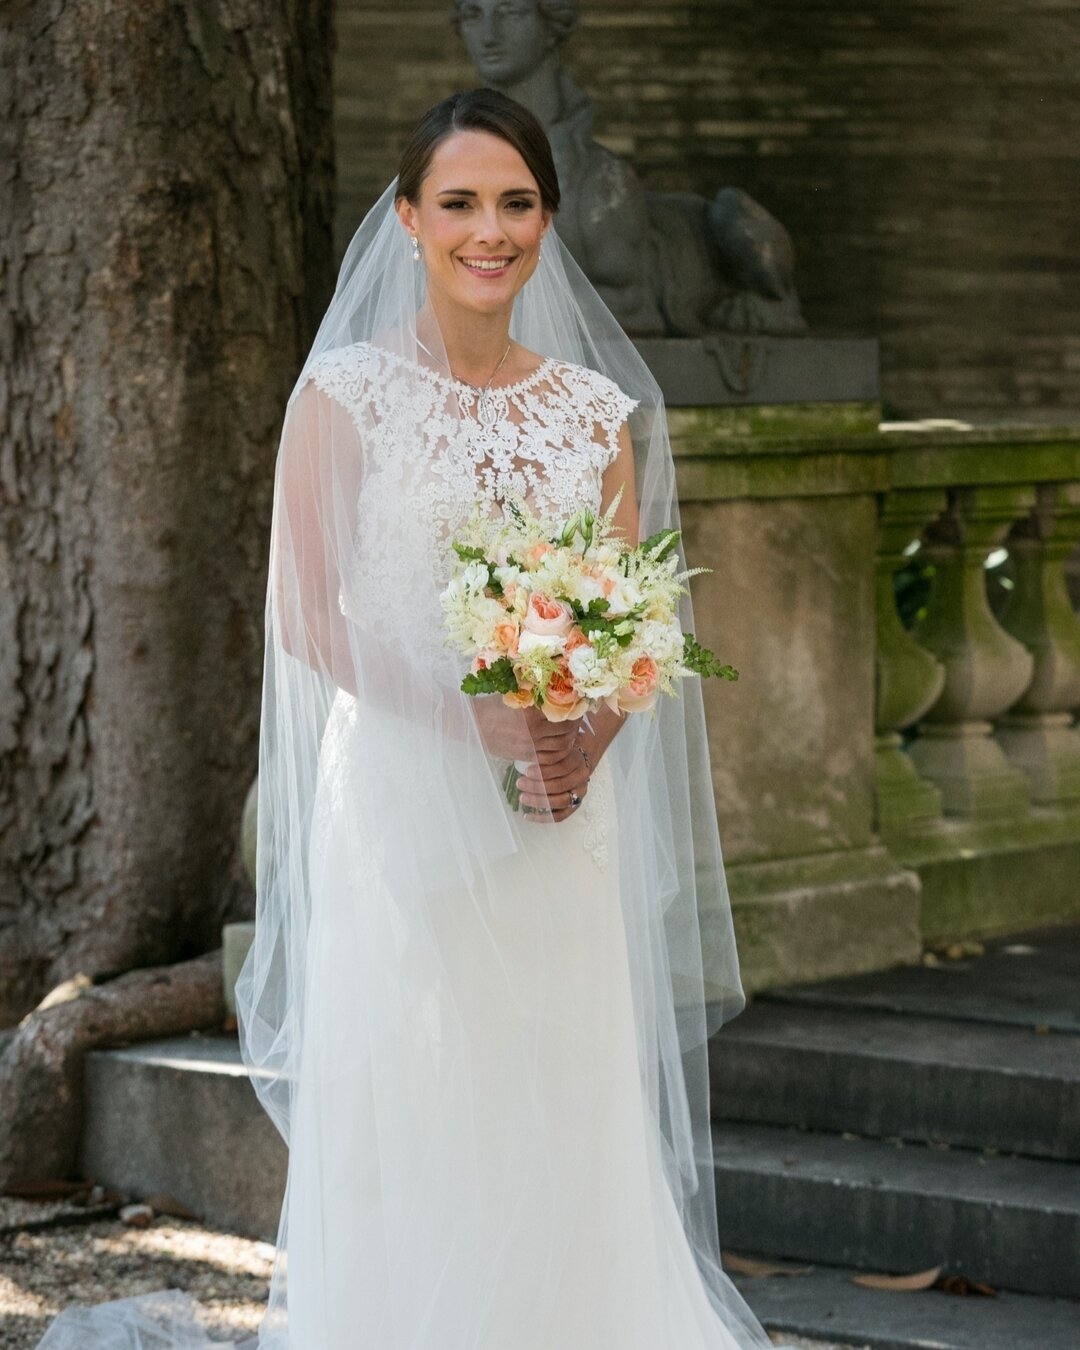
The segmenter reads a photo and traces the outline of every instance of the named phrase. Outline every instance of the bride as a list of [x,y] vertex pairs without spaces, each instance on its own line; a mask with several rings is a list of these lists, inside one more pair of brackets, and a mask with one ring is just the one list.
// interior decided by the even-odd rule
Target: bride
[[[236,987],[242,1052],[256,1091],[290,1148],[269,1303],[253,1346],[300,1350],[738,1350],[772,1344],[720,1267],[708,1111],[707,1038],[743,1004],[711,787],[700,690],[695,680],[648,712],[610,711],[561,721],[496,694],[469,699],[459,691],[464,669],[443,642],[439,594],[452,573],[451,537],[477,506],[496,516],[513,495],[555,519],[620,500],[615,520],[632,541],[679,522],[661,392],[555,233],[559,188],[547,139],[532,114],[504,95],[483,89],[453,96],[427,112],[404,147],[398,175],[363,222],[343,262],[337,289],[288,406],[277,464],[271,537],[260,750],[256,935]],[[188,1296],[168,1291],[62,1313],[40,1344],[48,1349],[209,1345]],[[502,779],[513,762],[522,809],[508,805]],[[707,918],[709,942],[703,962],[698,913]]]

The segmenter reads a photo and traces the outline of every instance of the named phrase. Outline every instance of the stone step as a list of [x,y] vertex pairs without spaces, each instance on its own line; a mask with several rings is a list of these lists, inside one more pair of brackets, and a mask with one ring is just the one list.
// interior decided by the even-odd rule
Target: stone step
[[881,1350],[1077,1350],[1080,1340],[1080,1302],[1007,1292],[996,1297],[956,1296],[937,1290],[902,1292],[865,1289],[852,1283],[849,1271],[813,1265],[807,1273],[755,1277],[733,1276],[738,1288],[768,1330]]
[[768,999],[794,1003],[809,1011],[828,1007],[938,1017],[1017,1027],[1038,1028],[1080,1035],[1080,923],[1033,930],[986,942],[984,955],[829,980],[769,990]]
[[1080,1297],[1080,1172],[1070,1163],[837,1136],[765,1125],[719,1122],[712,1131],[721,1245],[729,1250],[773,1252],[784,1257],[887,1272],[909,1272],[935,1267],[1004,1289],[1064,1297]]
[[814,1007],[764,998],[754,1001],[709,1043],[714,1118],[985,1148],[1057,1159],[1080,1159],[1080,1035],[1038,1032],[1031,1028],[841,1007]]
[[203,1220],[241,1235],[274,1241],[286,1179],[287,1149],[254,1093],[234,1037],[195,1034],[89,1053],[85,1071],[85,1126],[79,1163],[81,1175],[140,1197],[158,1192],[173,1195]]

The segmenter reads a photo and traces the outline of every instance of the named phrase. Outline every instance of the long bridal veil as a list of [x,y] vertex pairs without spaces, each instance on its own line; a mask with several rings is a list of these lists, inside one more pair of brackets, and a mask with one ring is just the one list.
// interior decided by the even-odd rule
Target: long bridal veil
[[[474,1035],[447,953],[488,945],[488,978],[499,981],[499,934],[515,927],[531,962],[528,980],[496,991],[491,1004],[561,1018],[549,962],[559,949],[559,869],[530,879],[553,903],[524,905],[502,883],[534,865],[524,832],[560,828],[521,820],[504,802],[501,764],[486,751],[478,704],[460,693],[461,663],[440,641],[438,594],[443,582],[428,547],[441,524],[407,486],[400,464],[437,456],[466,416],[425,298],[425,273],[395,213],[396,178],[364,219],[344,258],[336,291],[287,407],[277,459],[265,615],[266,640],[259,757],[256,927],[236,991],[241,1051],[256,1094],[291,1150],[270,1297],[257,1342],[262,1347],[326,1350],[296,1330],[316,1325],[313,1270],[345,1284],[353,1300],[400,1298],[364,1350],[470,1350],[481,1345],[487,1287],[447,1288],[453,1253],[487,1232],[475,1170],[483,1166],[492,1089],[479,1072]],[[743,1005],[698,681],[685,680],[677,699],[663,698],[654,714],[631,716],[609,749],[617,819],[618,902],[625,938],[642,1118],[724,1339],[716,1347],[771,1344],[720,1266],[709,1119],[708,1038]],[[533,352],[599,371],[628,396],[641,538],[680,524],[662,392],[637,352],[551,227],[537,269],[517,297],[510,334]],[[149,1303],[129,1299],[60,1316],[41,1344],[45,1349],[202,1346],[186,1300],[170,1292]],[[315,1224],[291,1231],[314,1189],[350,1188],[357,1206],[378,1199],[401,1247],[384,1253],[341,1250]],[[413,1180],[431,1160],[417,1151],[416,1121],[439,1164],[439,1202],[418,1208]],[[526,1038],[513,1047],[525,1082],[540,1081],[542,1047]],[[415,444],[387,444],[386,428],[417,409]],[[522,1156],[545,1144],[539,1112]],[[566,1045],[587,1042],[594,1029],[564,1027]],[[689,595],[680,609],[684,632],[695,628]],[[567,1101],[562,1111],[571,1124],[586,1102]],[[361,1084],[366,1115],[348,1119],[355,1101]],[[357,827],[332,833],[351,810]],[[378,403],[366,392],[379,371]]]

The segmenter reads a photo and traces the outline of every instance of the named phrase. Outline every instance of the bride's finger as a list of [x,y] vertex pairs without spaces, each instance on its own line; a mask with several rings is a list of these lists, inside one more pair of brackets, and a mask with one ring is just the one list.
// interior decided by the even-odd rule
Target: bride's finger
[[555,809],[566,808],[570,803],[571,792],[579,798],[583,798],[588,789],[588,780],[584,778],[564,777],[555,782],[520,777],[516,782],[521,801],[531,806]]
[[538,790],[542,788],[549,793],[568,790],[579,782],[585,781],[585,777],[578,766],[571,761],[564,760],[552,765],[531,765],[521,776],[519,780],[530,790]]

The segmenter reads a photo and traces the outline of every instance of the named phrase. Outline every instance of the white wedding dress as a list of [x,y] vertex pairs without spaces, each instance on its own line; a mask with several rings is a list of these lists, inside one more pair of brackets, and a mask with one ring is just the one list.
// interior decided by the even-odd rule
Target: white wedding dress
[[[430,907],[435,943],[422,960],[409,944],[382,858],[389,813],[414,812],[420,849],[445,845],[424,838],[424,810],[409,769],[420,752],[403,721],[358,718],[350,695],[338,694],[324,740],[312,844],[315,904],[309,945],[308,1028],[318,1056],[307,1060],[300,1090],[288,1204],[289,1344],[304,1350],[727,1350],[759,1342],[752,1323],[738,1340],[721,1326],[704,1288],[647,1125],[620,899],[618,828],[610,757],[601,759],[581,807],[563,823],[525,826],[526,849],[506,860],[486,908],[448,890]],[[449,578],[448,539],[481,497],[493,511],[512,492],[556,520],[601,504],[602,475],[617,451],[617,431],[634,405],[609,379],[578,365],[546,360],[527,380],[499,390],[490,426],[471,419],[477,397],[468,385],[454,383],[466,413],[434,455],[421,429],[436,426],[452,381],[430,370],[396,385],[402,359],[362,344],[325,357],[312,371],[317,387],[355,414],[370,442],[362,518],[372,537],[356,541],[360,588],[374,594],[409,560]],[[409,641],[439,633],[437,617],[418,613]],[[376,781],[368,766],[400,765],[401,781]]]
[[[309,852],[311,908],[304,989],[304,1053],[292,1110],[289,1167],[270,1302],[258,1345],[291,1350],[743,1350],[772,1344],[728,1281],[721,1314],[710,1297],[668,1183],[643,1080],[642,1047],[647,1033],[635,1014],[627,934],[621,898],[619,821],[611,753],[599,762],[581,807],[563,823],[519,824],[522,844],[475,885],[406,893],[396,882],[407,863],[433,876],[458,845],[425,815],[425,731],[396,712],[375,713],[341,688],[334,697],[319,752]],[[494,510],[512,492],[553,518],[600,506],[603,473],[617,451],[617,432],[634,404],[611,380],[585,367],[549,359],[519,384],[495,390],[494,417],[482,425],[471,388],[364,342],[322,356],[310,373],[320,396],[353,419],[366,444],[354,575],[343,580],[341,612],[383,595],[412,569],[427,570],[440,583],[451,574],[449,539],[480,498]],[[434,664],[456,661],[440,643],[438,614],[418,612],[374,635],[391,648],[404,642]],[[450,748],[440,769],[465,781],[474,768]],[[442,420],[449,398],[460,400],[462,416]],[[115,1345],[172,1345],[149,1337]]]

